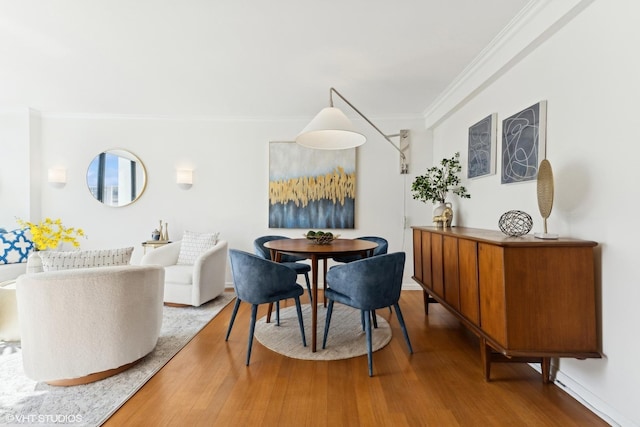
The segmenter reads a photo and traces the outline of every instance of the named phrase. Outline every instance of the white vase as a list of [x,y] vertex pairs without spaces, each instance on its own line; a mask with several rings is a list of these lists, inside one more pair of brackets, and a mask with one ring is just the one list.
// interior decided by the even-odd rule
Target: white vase
[[451,225],[453,214],[452,204],[449,202],[440,202],[434,206],[433,213],[433,222],[436,227],[451,227]]
[[43,271],[42,262],[41,258],[38,251],[32,251],[29,255],[27,262],[27,274],[39,273]]

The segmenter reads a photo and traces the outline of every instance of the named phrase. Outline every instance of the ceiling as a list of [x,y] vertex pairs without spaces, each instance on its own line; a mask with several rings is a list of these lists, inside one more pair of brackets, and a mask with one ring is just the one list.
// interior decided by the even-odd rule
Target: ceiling
[[30,107],[45,113],[142,115],[188,117],[287,118],[312,116],[328,104],[329,88],[333,86],[369,117],[419,116],[455,78],[527,4],[530,0],[269,0],[91,0],[0,0],[0,108]]

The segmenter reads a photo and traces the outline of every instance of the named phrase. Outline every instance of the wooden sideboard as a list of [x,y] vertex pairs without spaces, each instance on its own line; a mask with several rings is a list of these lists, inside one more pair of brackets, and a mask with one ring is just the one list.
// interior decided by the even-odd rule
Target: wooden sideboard
[[554,240],[537,239],[530,235],[519,237],[509,237],[498,231],[457,227],[449,228],[413,227],[414,279],[424,288],[425,314],[431,302],[439,302],[479,337],[482,362],[486,381],[490,379],[491,362],[515,362],[540,363],[544,383],[550,382],[550,359],[564,357],[584,359],[601,357],[597,333],[594,249],[596,242],[565,238]]

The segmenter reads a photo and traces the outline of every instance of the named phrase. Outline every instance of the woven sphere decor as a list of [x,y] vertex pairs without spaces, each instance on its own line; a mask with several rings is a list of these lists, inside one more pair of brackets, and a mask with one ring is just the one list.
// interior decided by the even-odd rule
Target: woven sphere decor
[[525,212],[517,210],[511,210],[501,215],[498,225],[502,232],[510,236],[521,236],[530,232],[533,225],[533,221],[531,216]]

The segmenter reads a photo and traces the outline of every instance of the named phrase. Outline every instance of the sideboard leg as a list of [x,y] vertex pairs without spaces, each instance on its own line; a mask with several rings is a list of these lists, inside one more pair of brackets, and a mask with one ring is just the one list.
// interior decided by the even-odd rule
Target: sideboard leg
[[492,350],[487,344],[485,338],[480,337],[480,344],[481,362],[482,362],[485,381],[490,382],[491,355]]
[[423,295],[424,307],[425,315],[428,315],[429,313],[429,294],[425,291],[423,289]]
[[541,360],[541,367],[543,383],[547,384],[551,382],[551,368],[550,370],[551,362],[551,358],[549,357],[543,357]]

